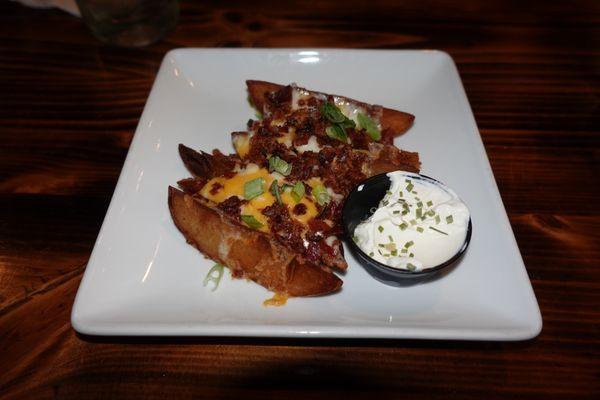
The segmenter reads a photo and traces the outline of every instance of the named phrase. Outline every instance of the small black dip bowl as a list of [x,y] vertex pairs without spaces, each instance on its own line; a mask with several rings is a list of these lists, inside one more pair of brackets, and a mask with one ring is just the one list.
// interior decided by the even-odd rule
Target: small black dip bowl
[[[350,193],[345,202],[342,213],[342,220],[348,242],[352,251],[357,257],[365,269],[376,279],[386,284],[394,286],[406,286],[431,280],[441,277],[450,271],[465,252],[470,242],[472,231],[472,224],[470,218],[464,244],[453,257],[441,264],[430,268],[425,268],[419,271],[411,271],[403,269],[393,268],[377,261],[361,250],[359,246],[352,239],[354,231],[357,225],[371,216],[372,210],[376,209],[390,187],[391,181],[386,172],[370,178],[362,182]],[[432,178],[418,174],[411,174],[411,179],[427,181],[436,185],[444,190],[448,190],[444,184]]]

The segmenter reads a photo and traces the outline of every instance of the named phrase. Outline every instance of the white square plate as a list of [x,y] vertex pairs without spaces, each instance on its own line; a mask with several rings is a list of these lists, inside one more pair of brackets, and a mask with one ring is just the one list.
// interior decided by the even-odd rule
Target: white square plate
[[[182,335],[324,337],[519,340],[537,336],[542,325],[540,312],[496,185],[482,142],[454,63],[446,53],[435,51],[289,50],[244,49],[240,50],[181,49],[169,52],[164,59],[135,134],[116,189],[81,284],[72,313],[72,324],[79,333],[98,335]],[[411,287],[389,287],[373,279],[346,250],[349,267],[341,292],[323,297],[290,299],[285,307],[265,307],[262,303],[271,294],[254,283],[224,277],[215,293],[201,285],[211,263],[187,243],[171,220],[167,205],[167,187],[190,175],[179,158],[177,146],[181,142],[195,149],[232,151],[229,132],[243,130],[254,112],[247,103],[246,78],[285,83],[294,82],[311,89],[338,94],[415,114],[415,125],[395,142],[398,147],[420,152],[423,173],[439,179],[456,190],[471,209],[474,230],[470,247],[459,265],[443,279]]]

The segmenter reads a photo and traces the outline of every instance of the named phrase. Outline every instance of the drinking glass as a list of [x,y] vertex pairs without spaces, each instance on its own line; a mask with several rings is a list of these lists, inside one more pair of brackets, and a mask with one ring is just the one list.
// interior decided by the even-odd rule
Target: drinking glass
[[94,36],[104,42],[120,46],[131,47],[139,47],[153,43],[161,39],[176,25],[179,15],[179,6],[177,0],[77,0],[81,14],[86,24]]

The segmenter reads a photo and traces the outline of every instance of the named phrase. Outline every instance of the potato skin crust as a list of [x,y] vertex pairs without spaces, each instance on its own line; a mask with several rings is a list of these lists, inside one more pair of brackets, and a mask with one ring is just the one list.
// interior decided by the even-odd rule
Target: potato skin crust
[[[389,129],[396,136],[400,135],[408,130],[412,125],[415,119],[414,115],[404,112],[387,108],[382,108],[381,125],[384,131]],[[253,104],[258,111],[262,112],[265,104],[265,94],[271,92],[277,91],[285,86],[269,82],[256,80],[247,80],[246,82],[250,98]],[[352,103],[362,106],[369,106],[366,103],[342,96],[338,96],[343,98]],[[320,94],[326,94],[319,92],[308,90],[309,93]]]
[[173,220],[188,242],[208,257],[230,268],[233,276],[250,279],[272,291],[297,297],[322,295],[334,292],[341,288],[342,280],[325,268],[300,260],[296,254],[279,243],[267,234],[241,226],[217,210],[210,208],[199,200],[173,187],[169,187],[168,196],[169,209]]

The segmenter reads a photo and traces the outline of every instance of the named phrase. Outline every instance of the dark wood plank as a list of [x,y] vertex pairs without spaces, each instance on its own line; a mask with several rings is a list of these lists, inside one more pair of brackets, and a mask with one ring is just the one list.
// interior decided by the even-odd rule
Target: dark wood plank
[[[54,10],[33,10],[11,2],[0,2],[0,209],[4,210],[0,222],[0,398],[262,398],[276,396],[291,398],[367,398],[376,395],[389,398],[541,398],[550,399],[595,398],[600,392],[600,216],[597,205],[600,192],[600,4],[596,1],[549,2],[490,1],[477,3],[465,1],[327,1],[317,2],[183,2],[181,20],[174,32],[160,43],[141,49],[116,49],[101,44],[88,34],[80,20]],[[434,48],[448,51],[456,61],[543,314],[544,328],[539,338],[523,343],[491,343],[424,341],[375,341],[188,338],[104,339],[76,336],[69,323],[70,308],[143,107],[164,52],[179,46]]]

